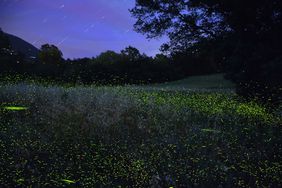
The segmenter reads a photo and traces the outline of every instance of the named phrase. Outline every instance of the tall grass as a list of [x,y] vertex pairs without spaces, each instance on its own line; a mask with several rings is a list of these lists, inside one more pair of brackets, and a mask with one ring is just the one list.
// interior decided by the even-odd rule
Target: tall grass
[[[281,156],[281,116],[268,112],[266,108],[255,103],[247,103],[238,100],[235,94],[220,92],[177,92],[131,88],[127,87],[76,87],[42,86],[35,84],[18,84],[0,85],[0,100],[1,104],[0,121],[0,161],[0,184],[7,187],[24,186],[42,186],[61,187],[66,186],[97,187],[101,186],[112,187],[124,186],[135,187],[204,187],[208,186],[235,187],[239,186],[246,187],[281,186],[280,172],[282,171]],[[25,107],[20,111],[14,111],[6,106]]]

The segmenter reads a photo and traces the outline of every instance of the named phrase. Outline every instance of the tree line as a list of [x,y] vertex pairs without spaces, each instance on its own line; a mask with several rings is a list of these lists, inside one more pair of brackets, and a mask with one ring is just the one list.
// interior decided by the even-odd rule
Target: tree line
[[222,70],[216,65],[207,65],[205,60],[200,60],[201,58],[196,58],[191,59],[191,63],[182,63],[183,59],[187,59],[187,55],[182,54],[172,55],[156,54],[155,57],[150,57],[143,53],[143,54],[135,47],[129,46],[122,50],[118,53],[110,50],[103,52],[97,56],[90,58],[64,59],[63,54],[59,48],[54,45],[48,44],[41,45],[37,59],[31,59],[20,53],[13,50],[8,39],[5,35],[3,31],[0,31],[0,38],[1,43],[0,54],[1,52],[0,61],[1,65],[0,74],[22,74],[33,77],[37,77],[45,79],[50,79],[56,81],[71,83],[92,84],[102,85],[109,84],[113,85],[136,84],[144,84],[165,82],[180,79],[192,75],[197,75],[220,72]]

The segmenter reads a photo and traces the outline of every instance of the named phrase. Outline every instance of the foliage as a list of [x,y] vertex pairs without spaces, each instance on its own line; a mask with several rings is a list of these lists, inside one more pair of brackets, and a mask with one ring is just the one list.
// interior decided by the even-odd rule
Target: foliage
[[138,62],[142,57],[142,56],[139,51],[139,50],[131,46],[128,47],[126,47],[123,51],[122,49],[121,54],[125,59],[125,61],[128,61],[133,63],[134,62]]
[[204,39],[214,39],[227,33],[236,33],[236,35],[241,35],[240,39],[256,40],[258,36],[262,36],[266,33],[270,34],[272,31],[275,35],[281,28],[281,11],[282,5],[279,0],[274,0],[270,1],[266,0],[255,1],[253,0],[246,2],[243,0],[234,0],[230,2],[212,0],[208,1],[204,0],[178,0],[174,1],[160,0],[151,2],[144,0],[136,0],[135,7],[131,11],[132,14],[137,20],[135,24],[135,29],[139,32],[146,34],[150,38],[152,38],[167,34],[170,39],[169,47],[174,48],[170,51],[183,51],[188,47]]
[[54,45],[46,44],[42,46],[37,60],[25,59],[18,54],[10,50],[6,50],[6,55],[2,55],[1,58],[3,60],[2,67],[2,76],[8,74],[12,75],[21,74],[25,77],[30,77],[44,79],[51,79],[57,82],[76,83],[104,85],[109,84],[114,85],[137,84],[143,84],[165,82],[182,78],[188,75],[203,74],[215,72],[218,72],[216,65],[202,64],[196,62],[194,58],[190,60],[196,63],[190,63],[188,68],[183,68],[182,64],[178,63],[180,55],[176,53],[172,58],[162,54],[158,54],[153,58],[139,52],[139,50],[131,46],[128,46],[119,53],[112,51],[106,51],[95,57],[91,58],[70,59],[64,60],[62,57],[62,52]]
[[235,82],[237,86],[237,93],[242,96],[248,99],[255,99],[266,104],[270,104],[275,106],[279,105],[282,101],[282,85],[281,74],[282,70],[281,57],[280,53],[276,50],[274,50],[271,46],[261,45],[253,46],[253,44],[239,44],[240,49],[237,50],[236,55],[232,56],[229,62],[229,66],[227,69],[227,78],[229,78]]
[[117,53],[112,51],[107,51],[102,53],[96,57],[90,58],[73,59],[63,60],[62,58],[62,54],[58,48],[53,45],[43,45],[39,54],[39,58],[38,62],[30,62],[17,64],[13,67],[10,61],[6,60],[8,68],[4,67],[4,73],[12,75],[19,74],[30,77],[47,79],[51,79],[57,82],[76,83],[106,85],[144,84],[162,82],[173,80],[183,77],[183,74],[175,69],[168,57],[159,55],[155,58],[149,57],[145,54],[141,54],[136,48],[130,46],[121,51],[121,53]]
[[110,65],[116,64],[116,63],[121,61],[121,57],[120,54],[117,53],[113,51],[111,51],[107,50],[109,51],[103,52],[95,58],[95,62],[101,64],[112,64]]
[[233,93],[211,92],[179,92],[143,89],[128,87],[68,87],[48,86],[44,87],[40,85],[19,83],[15,84],[0,85],[0,97],[1,107],[10,106],[24,106],[28,108],[23,111],[9,111],[0,109],[0,160],[0,184],[5,187],[30,186],[65,187],[129,187],[219,187],[280,187],[282,182],[280,174],[281,170],[281,116],[268,112],[262,105],[240,101]]
[[154,1],[136,0],[136,5],[131,11],[132,15],[136,18],[135,29],[139,32],[146,34],[149,37],[158,37],[165,34],[169,36],[170,41],[162,47],[163,50],[171,52],[174,56],[175,61],[183,64],[188,74],[200,72],[205,72],[217,70],[225,67],[228,72],[227,77],[232,79],[237,84],[237,93],[246,98],[257,98],[260,102],[269,103],[276,105],[281,103],[281,78],[273,75],[277,75],[278,69],[281,76],[280,65],[281,47],[282,39],[280,35],[282,31],[282,3],[278,0],[258,0],[260,1],[251,0],[247,2],[243,0],[220,1],[214,0],[178,0],[174,1],[160,0]]
[[61,63],[63,59],[62,58],[63,55],[62,52],[58,49],[59,48],[53,45],[45,44],[41,46],[40,51],[38,57],[40,62],[44,64],[57,64]]
[[[132,15],[137,19],[135,26],[136,31],[146,34],[150,38],[158,37],[165,34],[169,37],[170,41],[169,43],[169,47],[174,49],[173,51],[178,50],[182,51],[190,45],[196,42],[201,39],[205,38],[214,37],[220,34],[225,27],[221,21],[221,16],[216,12],[211,12],[206,9],[206,3],[193,1],[181,0],[173,1],[161,0],[155,1],[137,0],[135,7],[131,11]],[[203,5],[198,8],[198,4]]]

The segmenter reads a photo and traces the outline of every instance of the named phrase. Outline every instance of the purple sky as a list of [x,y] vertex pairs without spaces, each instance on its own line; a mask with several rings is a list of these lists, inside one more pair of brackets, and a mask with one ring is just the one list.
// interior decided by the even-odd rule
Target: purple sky
[[153,56],[158,53],[160,45],[164,43],[165,39],[155,40],[148,41],[145,36],[133,31],[133,25],[135,21],[130,15],[128,9],[134,7],[135,0],[0,0],[0,26],[3,31],[20,37],[39,48],[43,44],[47,43],[57,45],[62,51],[65,58],[93,57],[107,50],[113,50],[117,52],[130,45],[137,48],[148,55]]

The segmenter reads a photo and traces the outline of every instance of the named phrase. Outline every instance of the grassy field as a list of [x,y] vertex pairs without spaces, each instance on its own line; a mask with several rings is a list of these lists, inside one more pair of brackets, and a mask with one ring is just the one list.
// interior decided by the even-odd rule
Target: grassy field
[[282,187],[281,175],[282,169],[282,143],[281,132],[282,119],[280,110],[270,112],[264,107],[254,102],[245,102],[239,99],[233,91],[232,84],[222,79],[222,75],[202,76],[176,82],[149,86],[104,87],[86,86],[69,87],[22,83],[0,84],[0,185],[6,187],[169,187]]
[[193,89],[232,89],[234,88],[234,84],[232,82],[225,79],[223,74],[211,74],[213,75],[196,76],[188,77],[188,78],[172,82],[165,83],[152,85],[154,87],[160,88],[177,89],[182,89],[186,90]]

